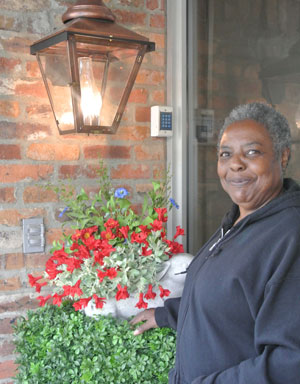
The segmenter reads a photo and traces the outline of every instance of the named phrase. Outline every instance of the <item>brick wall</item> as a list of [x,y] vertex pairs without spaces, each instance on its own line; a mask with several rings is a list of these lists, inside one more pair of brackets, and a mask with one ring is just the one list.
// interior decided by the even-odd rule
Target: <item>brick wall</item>
[[[28,284],[27,273],[37,274],[42,270],[49,254],[52,241],[59,238],[61,234],[61,224],[56,217],[61,206],[53,192],[46,191],[42,188],[47,182],[56,183],[60,179],[72,178],[78,187],[83,186],[93,191],[97,185],[95,169],[98,163],[98,155],[104,159],[109,169],[111,179],[116,186],[127,186],[138,205],[142,200],[142,194],[148,187],[152,178],[156,177],[159,169],[165,168],[165,143],[164,139],[150,137],[150,106],[165,103],[165,9],[164,0],[106,0],[105,2],[117,17],[117,22],[149,38],[156,43],[156,51],[146,55],[117,134],[111,136],[99,135],[86,136],[76,135],[58,136],[39,71],[34,56],[29,55],[29,45],[40,38],[53,32],[55,28],[62,28],[61,16],[67,7],[76,0],[20,0],[8,1],[0,0],[0,190],[0,383],[12,383],[15,369],[11,325],[19,315],[24,314],[28,309],[38,307],[34,297],[38,295]],[[42,215],[46,229],[46,254],[22,254],[22,219]]]

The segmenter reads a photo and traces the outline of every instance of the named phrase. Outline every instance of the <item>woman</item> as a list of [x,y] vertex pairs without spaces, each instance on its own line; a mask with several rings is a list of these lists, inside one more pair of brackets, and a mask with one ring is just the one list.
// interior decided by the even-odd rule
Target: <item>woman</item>
[[236,107],[227,118],[219,136],[218,151],[218,173],[222,186],[233,201],[232,209],[224,218],[220,228],[202,248],[189,266],[182,298],[168,299],[163,307],[144,311],[133,319],[132,324],[145,321],[137,330],[136,335],[156,326],[177,328],[177,341],[176,364],[169,376],[169,384],[300,384],[300,188],[293,180],[282,178],[290,157],[291,135],[286,119],[271,107],[261,103],[252,103]]

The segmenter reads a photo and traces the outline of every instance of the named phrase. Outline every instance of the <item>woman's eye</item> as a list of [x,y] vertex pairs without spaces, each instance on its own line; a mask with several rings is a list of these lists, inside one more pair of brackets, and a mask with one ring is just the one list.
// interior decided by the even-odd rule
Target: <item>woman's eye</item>
[[256,155],[260,153],[258,150],[254,149],[249,149],[247,152],[248,155],[253,156],[251,155]]
[[220,159],[221,158],[225,158],[230,156],[230,153],[225,151],[221,152],[219,154]]

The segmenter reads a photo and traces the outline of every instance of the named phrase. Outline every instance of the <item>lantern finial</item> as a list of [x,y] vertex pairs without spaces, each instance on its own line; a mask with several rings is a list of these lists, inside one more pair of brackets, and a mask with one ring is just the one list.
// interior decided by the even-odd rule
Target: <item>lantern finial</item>
[[99,19],[104,21],[115,22],[115,17],[108,7],[104,5],[102,0],[79,0],[76,4],[68,8],[66,12],[62,16],[62,20],[64,24],[71,20],[78,18],[88,18]]

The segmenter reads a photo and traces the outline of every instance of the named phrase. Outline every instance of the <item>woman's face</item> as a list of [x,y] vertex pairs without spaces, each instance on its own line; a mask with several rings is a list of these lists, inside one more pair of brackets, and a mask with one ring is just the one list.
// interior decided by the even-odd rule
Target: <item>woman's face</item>
[[287,166],[288,156],[288,148],[283,154],[281,159],[276,159],[271,138],[267,130],[263,125],[252,120],[243,120],[229,125],[224,132],[220,142],[220,150],[218,156],[218,174],[223,188],[229,195],[233,202],[239,205],[241,218],[264,205],[278,195],[282,188],[282,166]]

